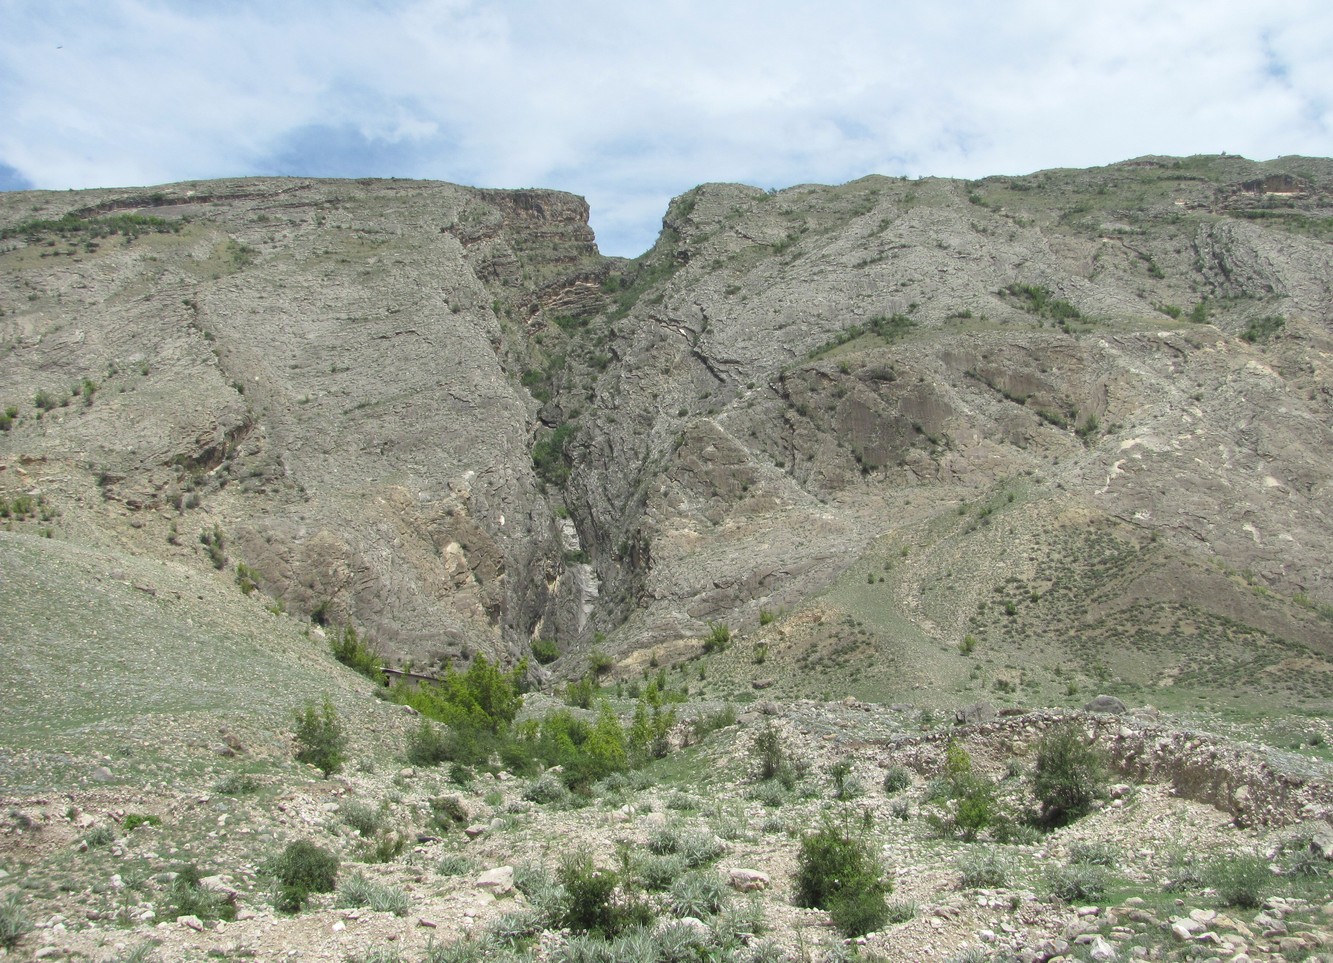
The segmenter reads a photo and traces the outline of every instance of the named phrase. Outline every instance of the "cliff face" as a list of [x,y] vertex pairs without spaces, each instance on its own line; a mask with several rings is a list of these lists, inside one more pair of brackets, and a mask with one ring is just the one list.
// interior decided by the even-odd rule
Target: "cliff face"
[[[132,551],[188,557],[205,550],[200,534],[221,530],[228,573],[237,562],[254,569],[261,588],[293,609],[337,622],[354,620],[402,655],[426,658],[480,650],[503,654],[541,618],[558,624],[570,593],[557,577],[562,552],[550,512],[537,490],[529,456],[536,404],[511,371],[526,350],[526,322],[547,305],[578,298],[603,270],[580,198],[544,191],[487,192],[441,184],[247,180],[176,185],[147,192],[7,195],[5,201],[3,398],[23,411],[4,439],[7,483],[36,484],[68,525]],[[39,389],[65,400],[85,377],[97,387],[38,417],[32,400]],[[96,238],[88,227],[100,222],[132,231]],[[77,204],[79,229],[57,220]],[[42,460],[19,480],[21,461]]]
[[[1333,525],[1330,516],[1333,162],[1298,157],[1261,164],[1232,158],[1146,158],[1108,168],[966,182],[869,178],[839,187],[800,186],[772,194],[739,185],[705,185],[673,201],[656,248],[632,264],[598,256],[581,199],[546,191],[495,192],[416,182],[232,181],[123,192],[0,195],[1,402],[21,409],[0,443],[5,493],[41,490],[54,535],[207,565],[221,553],[293,610],[362,625],[396,654],[421,661],[481,651],[512,659],[536,636],[556,638],[576,656],[597,634],[617,657],[701,634],[710,620],[767,632],[774,655],[806,670],[831,655],[881,696],[916,686],[1058,693],[1078,681],[1189,689],[1238,684],[1308,700],[1327,702]],[[39,419],[36,392],[56,397]],[[983,654],[959,668],[960,646]]]

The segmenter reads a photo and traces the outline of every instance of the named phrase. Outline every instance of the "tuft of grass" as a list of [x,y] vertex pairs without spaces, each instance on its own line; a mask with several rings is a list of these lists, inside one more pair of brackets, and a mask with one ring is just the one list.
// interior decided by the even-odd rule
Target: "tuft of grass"
[[1099,901],[1105,896],[1108,886],[1108,875],[1102,866],[1088,864],[1072,864],[1052,867],[1046,873],[1045,880],[1049,893],[1053,898],[1069,903],[1078,902],[1082,903]]
[[960,874],[960,882],[963,887],[971,889],[980,888],[1001,888],[1009,886],[1014,874],[1015,869],[1013,861],[1002,853],[991,850],[978,850],[970,849],[957,858],[956,867]]
[[337,890],[337,906],[344,908],[368,908],[375,912],[390,913],[396,916],[404,916],[411,905],[408,895],[401,889],[374,882],[358,871],[341,883]]
[[0,902],[0,947],[11,953],[33,927],[22,906],[20,895],[15,891]]

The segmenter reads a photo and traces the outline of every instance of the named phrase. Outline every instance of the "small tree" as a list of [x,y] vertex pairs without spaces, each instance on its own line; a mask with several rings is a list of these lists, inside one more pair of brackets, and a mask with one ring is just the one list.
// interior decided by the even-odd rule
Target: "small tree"
[[885,895],[892,887],[881,878],[881,868],[869,844],[864,840],[855,838],[827,820],[819,830],[802,838],[796,882],[796,904],[801,906],[828,910],[835,925],[848,937],[859,936],[876,929],[884,923],[888,914]]
[[331,700],[326,695],[320,708],[308,702],[303,709],[295,713],[295,725],[296,761],[314,765],[322,771],[326,777],[340,771],[345,760],[346,737]]
[[1092,807],[1093,802],[1103,794],[1106,778],[1106,765],[1102,754],[1094,745],[1087,743],[1075,723],[1066,723],[1049,731],[1038,743],[1033,779],[1034,794],[1041,805],[1043,822],[1051,826],[1065,825],[1086,814]]

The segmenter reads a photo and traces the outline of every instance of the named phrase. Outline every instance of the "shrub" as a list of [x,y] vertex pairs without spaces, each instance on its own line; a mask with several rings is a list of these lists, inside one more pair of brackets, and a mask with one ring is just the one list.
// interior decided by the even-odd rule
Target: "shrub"
[[959,871],[961,885],[966,888],[1003,888],[1009,885],[1014,869],[1012,861],[999,852],[969,850],[961,855],[955,864]]
[[343,822],[366,838],[374,837],[384,827],[384,812],[380,808],[355,800],[347,800],[341,804],[340,813]]
[[331,892],[335,888],[340,862],[333,853],[307,840],[292,841],[278,856],[268,861],[264,867],[264,872],[278,882],[276,905],[281,911],[298,912],[311,894]]
[[142,825],[155,826],[161,826],[161,818],[155,815],[148,815],[136,813],[130,813],[125,816],[122,826],[125,832],[130,832]]
[[542,805],[549,804],[564,804],[570,800],[572,793],[555,773],[547,772],[528,784],[523,791],[523,799]]
[[[387,680],[384,671],[384,661],[371,646],[368,638],[364,641],[359,638],[354,627],[348,624],[340,631],[335,631],[330,639],[331,650],[336,660],[380,685],[387,685]],[[242,566],[238,566],[238,581],[240,580]],[[247,571],[253,576],[253,569]]]
[[423,717],[416,728],[409,734],[405,754],[407,761],[417,766],[436,766],[452,758],[451,742],[442,729]]
[[90,847],[96,847],[110,845],[116,838],[114,829],[109,826],[98,826],[90,830],[83,838],[83,842]]
[[704,641],[704,652],[709,653],[724,651],[730,646],[732,635],[729,626],[725,623],[715,623],[711,621],[707,623],[709,632]]
[[404,916],[410,906],[410,899],[404,891],[393,887],[373,882],[359,871],[338,886],[337,895],[337,906],[344,908],[368,908],[375,912],[391,913],[396,916]]
[[1086,864],[1072,864],[1052,867],[1047,871],[1045,878],[1048,890],[1053,898],[1067,902],[1090,902],[1099,900],[1105,895],[1107,887],[1107,874],[1101,866]]
[[855,937],[878,930],[888,921],[889,911],[882,891],[872,888],[859,888],[842,892],[835,896],[828,907],[831,921],[836,928],[847,937]]
[[1246,855],[1220,858],[1209,865],[1205,873],[1205,880],[1210,887],[1216,890],[1219,898],[1225,905],[1251,909],[1262,905],[1265,892],[1271,883],[1272,877],[1266,860],[1258,856]]
[[903,766],[894,766],[887,771],[883,781],[883,788],[886,795],[895,795],[911,787],[911,775]]
[[833,783],[834,797],[841,800],[857,798],[864,794],[864,787],[860,781],[852,775],[852,764],[846,760],[840,760],[831,765],[828,770],[831,782]]
[[260,781],[252,775],[244,773],[229,773],[213,784],[213,792],[223,795],[236,796],[252,794],[258,792],[261,787]]
[[177,873],[168,895],[168,905],[157,913],[158,920],[173,921],[182,916],[195,916],[202,920],[235,920],[236,907],[233,901],[222,894],[201,888],[201,873],[194,864],[177,867]]
[[723,907],[726,900],[727,890],[719,876],[713,872],[692,872],[681,876],[671,885],[669,899],[671,910],[678,918],[691,917],[702,919],[717,914]]
[[444,796],[432,798],[429,803],[432,816],[432,824],[438,829],[445,831],[462,826],[466,826],[469,820],[469,815],[460,798],[456,796]]
[[326,777],[340,771],[345,760],[346,737],[330,699],[326,695],[320,708],[308,702],[304,708],[295,714],[295,727],[296,761],[313,765],[322,771]]
[[8,895],[0,904],[0,947],[11,953],[31,929],[32,925],[22,907],[20,895],[15,892]]
[[549,639],[537,639],[530,644],[533,655],[537,662],[544,665],[549,664],[557,660],[560,654],[557,642]]
[[1042,808],[1041,819],[1048,826],[1061,826],[1073,821],[1090,811],[1094,801],[1102,795],[1106,779],[1106,768],[1101,752],[1085,741],[1076,724],[1066,723],[1048,732],[1038,743],[1033,778],[1033,791]]
[[868,842],[855,838],[827,821],[820,829],[802,838],[798,862],[796,885],[796,903],[800,906],[829,910],[837,926],[848,936],[859,936],[879,926],[888,915],[884,897],[890,888],[881,878],[879,865]]
[[787,756],[780,733],[772,724],[767,724],[755,737],[752,746],[751,754],[756,766],[758,780],[776,779],[787,765]]
[[1069,846],[1068,854],[1070,863],[1105,866],[1112,869],[1116,864],[1117,858],[1115,848],[1108,844],[1104,843],[1076,841]]
[[652,910],[644,903],[628,899],[622,893],[617,900],[619,877],[615,872],[598,868],[587,853],[572,854],[563,861],[557,873],[557,877],[566,894],[560,924],[573,930],[605,936],[614,936],[635,925],[646,925],[652,922]]

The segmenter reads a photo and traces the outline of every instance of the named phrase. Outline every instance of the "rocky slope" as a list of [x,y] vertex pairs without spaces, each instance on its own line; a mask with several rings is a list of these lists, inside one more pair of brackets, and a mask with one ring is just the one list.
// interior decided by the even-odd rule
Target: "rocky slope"
[[[1330,161],[1143,158],[1106,168],[966,182],[872,177],[838,187],[806,185],[769,193],[737,185],[705,185],[673,201],[656,248],[634,263],[599,257],[579,198],[543,191],[498,192],[402,181],[234,180],[134,190],[0,196],[0,401],[18,410],[0,439],[0,488],[42,501],[15,526],[118,551],[235,569],[294,612],[367,629],[391,657],[427,664],[483,651],[513,662],[536,637],[558,639],[573,673],[594,641],[620,659],[703,635],[710,620],[748,631],[782,611],[781,641],[847,618],[859,624],[859,648],[841,661],[886,701],[920,686],[1057,699],[1066,688],[1167,688],[1185,704],[1221,686],[1328,709],[1330,493]],[[952,657],[961,647],[978,650],[963,679]]]

